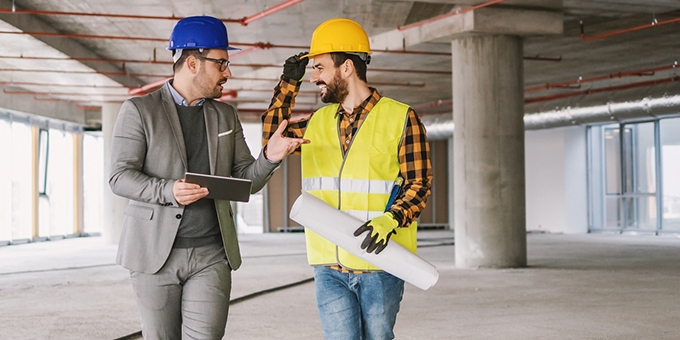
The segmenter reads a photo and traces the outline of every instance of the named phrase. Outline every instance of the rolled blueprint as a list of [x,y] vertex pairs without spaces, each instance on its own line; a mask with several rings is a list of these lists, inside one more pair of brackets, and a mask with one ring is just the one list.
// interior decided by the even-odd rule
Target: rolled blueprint
[[358,237],[353,236],[353,232],[365,222],[334,208],[315,196],[303,191],[301,196],[295,202],[290,213],[290,218],[354,255],[391,274],[423,290],[427,290],[437,282],[439,276],[436,267],[411,252],[395,242],[390,242],[380,254],[368,253],[360,247],[365,235]]

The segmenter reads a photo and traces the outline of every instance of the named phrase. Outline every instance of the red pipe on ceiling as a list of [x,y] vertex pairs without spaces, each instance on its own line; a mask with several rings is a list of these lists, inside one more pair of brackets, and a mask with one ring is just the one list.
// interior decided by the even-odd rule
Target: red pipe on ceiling
[[[130,89],[128,92],[129,95],[134,96],[144,95],[158,87],[162,86],[166,82],[174,77],[168,77],[161,80],[141,86],[141,87]],[[423,83],[413,83],[409,82],[405,83],[383,82],[369,82],[369,85],[374,86],[388,86],[419,87],[423,87],[427,84]],[[232,77],[231,80],[256,81],[265,81],[278,82],[279,79],[267,78],[238,77]],[[129,75],[134,76],[134,73]]]
[[[179,20],[185,17],[169,16],[159,16],[141,15],[119,14],[92,13],[80,12],[70,12],[56,11],[34,10],[7,9],[0,9],[0,13],[24,14],[43,15],[58,15],[79,16],[102,17],[132,19],[146,19],[169,20]],[[282,10],[295,4],[302,2],[303,0],[286,0],[286,1],[251,16],[238,19],[218,19],[223,22],[230,23],[239,23],[244,26],[246,26],[250,23],[257,20]]]
[[[0,59],[11,59],[42,60],[68,61],[70,60],[77,61],[102,62],[121,63],[141,63],[154,64],[173,65],[172,61],[143,60],[127,59],[86,58],[68,58],[46,57],[8,56],[0,56]],[[443,74],[450,75],[451,71],[422,70],[404,69],[371,68],[370,68],[366,71],[373,72],[409,73],[432,74]],[[283,65],[275,64],[256,64],[258,63],[245,64],[231,63],[230,67],[274,68],[281,68]],[[233,58],[252,52],[259,48],[254,47],[237,53],[230,57]]]
[[582,95],[604,92],[623,90],[628,89],[647,86],[651,86],[680,80],[680,76],[674,76],[674,77],[662,79],[627,84],[623,85],[607,87],[604,88],[590,89],[582,91],[572,92],[548,96],[541,97],[527,98],[524,100],[524,104],[538,102],[547,101]]
[[548,84],[525,88],[523,92],[531,92],[548,89],[561,88],[580,88],[580,86],[576,87],[572,85],[580,85],[581,83],[592,82],[602,80],[627,77],[632,76],[651,76],[657,71],[672,69],[676,68],[678,66],[677,61],[671,65],[664,66],[653,68],[631,71],[614,73],[606,75],[587,78],[557,83]]
[[84,93],[62,92],[50,92],[28,91],[7,91],[6,89],[2,89],[5,94],[26,95],[49,95],[72,96],[97,96],[120,97],[128,97],[126,93],[118,94],[113,94],[109,93],[105,94],[97,93]]
[[[36,10],[24,10],[18,9],[14,10],[10,9],[0,9],[0,13],[22,14],[43,15],[55,15],[78,16],[103,17],[129,19],[147,19],[170,20],[179,20],[185,18],[172,15],[173,16],[156,16],[142,15],[120,14],[93,13],[81,12],[56,11]],[[218,19],[223,22],[236,23],[241,23],[245,18],[239,19]]]
[[675,18],[673,19],[666,20],[658,22],[655,18],[652,23],[634,27],[623,29],[602,34],[588,37],[585,36],[584,29],[583,20],[580,20],[581,40],[584,41],[589,41],[613,36],[626,33],[640,30],[658,26],[672,23],[680,21],[680,18]]
[[272,7],[261,12],[246,18],[242,20],[241,24],[245,26],[254,21],[279,11],[296,4],[301,2],[304,0],[288,0]]
[[496,4],[497,4],[506,0],[493,0],[477,5],[473,6],[463,9],[454,11],[437,16],[427,19],[410,24],[405,26],[397,26],[397,30],[401,31],[416,27],[421,26],[425,24],[443,19],[449,17],[475,10],[481,8]]
[[59,87],[65,87],[88,88],[93,88],[98,89],[96,88],[111,89],[125,89],[126,87],[119,85],[96,85],[74,84],[67,84],[45,83],[30,82],[12,81],[0,81],[0,85],[32,86]]
[[[37,36],[64,37],[90,39],[105,39],[118,40],[139,41],[168,42],[167,38],[136,37],[122,36],[100,35],[68,33],[40,32],[23,32],[0,31],[0,34],[12,34]],[[302,51],[306,51],[309,50],[309,46],[296,45],[274,44],[267,42],[244,43],[242,42],[231,42],[230,45],[238,46],[257,47],[261,49],[280,48],[294,49]],[[443,52],[411,51],[401,50],[375,50],[374,53],[405,54],[428,55],[451,56],[451,53]]]
[[420,109],[425,109],[442,106],[448,105],[452,105],[454,101],[450,100],[437,100],[437,101],[429,103],[422,104],[414,106],[413,105],[413,109],[419,110]]
[[161,86],[165,83],[174,78],[172,77],[168,77],[151,83],[146,84],[140,87],[131,89],[127,93],[132,96],[141,95],[147,94],[149,91]]

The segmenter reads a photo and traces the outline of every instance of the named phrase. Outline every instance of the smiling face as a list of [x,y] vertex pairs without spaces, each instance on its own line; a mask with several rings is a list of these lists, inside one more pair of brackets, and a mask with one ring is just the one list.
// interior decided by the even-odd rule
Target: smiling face
[[[222,96],[223,86],[232,75],[228,66],[223,72],[220,72],[220,64],[207,60],[198,59],[201,64],[198,72],[193,80],[193,84],[202,98],[219,98]],[[229,60],[229,56],[227,50],[213,49],[205,56],[214,59],[222,59]]]
[[313,64],[313,71],[310,80],[312,83],[320,87],[321,91],[320,96],[323,103],[342,103],[349,93],[347,80],[343,78],[339,68],[335,66],[330,54],[323,54],[314,57]]

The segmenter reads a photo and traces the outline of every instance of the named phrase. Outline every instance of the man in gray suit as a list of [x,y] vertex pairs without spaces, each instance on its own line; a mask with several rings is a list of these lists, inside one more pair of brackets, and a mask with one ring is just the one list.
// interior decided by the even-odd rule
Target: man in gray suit
[[112,166],[109,183],[113,193],[129,199],[116,262],[130,270],[132,283],[141,316],[144,339],[199,339],[221,339],[225,331],[231,286],[231,271],[240,268],[241,259],[230,201],[207,199],[208,189],[183,181],[185,172],[192,172],[252,179],[252,192],[257,192],[264,186],[281,160],[307,140],[281,137],[285,121],[256,160],[252,157],[244,139],[242,127],[233,106],[213,100],[222,96],[222,87],[231,76],[228,50],[236,49],[229,46],[226,28],[221,21],[212,17],[200,16],[181,19],[172,31],[169,49],[173,52],[174,78],[159,90],[142,97],[132,98],[123,103],[114,128],[111,150]]

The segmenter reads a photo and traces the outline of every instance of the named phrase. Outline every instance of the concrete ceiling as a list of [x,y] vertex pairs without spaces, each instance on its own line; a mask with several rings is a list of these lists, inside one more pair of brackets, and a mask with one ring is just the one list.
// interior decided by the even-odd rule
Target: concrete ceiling
[[[86,124],[96,124],[96,118],[88,120],[87,113],[107,103],[120,102],[129,97],[128,90],[171,76],[170,54],[166,49],[168,36],[177,20],[50,14],[27,14],[21,10],[176,17],[207,14],[224,19],[239,19],[251,16],[283,2],[279,0],[190,1],[186,0],[110,1],[38,0],[0,1],[0,49],[0,106],[21,111],[23,103],[67,103],[84,117],[75,118],[50,111],[61,110],[47,105],[34,105],[27,111]],[[563,34],[525,37],[525,110],[528,114],[568,106],[586,106],[680,93],[680,83],[671,80],[676,76],[674,65],[680,50],[680,23],[663,24],[680,16],[680,2],[673,0],[506,0],[490,7],[561,13]],[[360,22],[372,37],[412,23],[484,2],[472,0],[445,1],[349,0],[306,0],[244,26],[239,23],[226,23],[231,42],[246,50],[255,42],[292,46],[259,49],[239,55],[232,54],[232,79],[226,84],[225,91],[237,90],[237,98],[226,100],[237,106],[244,121],[256,121],[269,102],[284,59],[307,48],[314,27],[332,17],[347,17]],[[451,105],[428,105],[440,101],[451,101],[451,43],[445,42],[423,42],[406,48],[407,52],[422,51],[428,54],[404,53],[376,53],[369,68],[368,81],[384,94],[413,105],[422,114],[451,111]],[[306,82],[297,101],[297,110],[308,111],[320,107],[316,86]],[[581,40],[581,19],[586,38],[648,24],[656,20],[660,25],[590,41]],[[543,85],[577,81],[580,77],[584,82],[556,88],[536,88]],[[18,12],[7,13],[14,7]],[[123,37],[141,38],[132,40]]]

